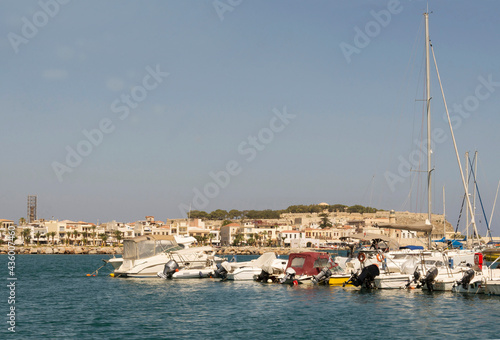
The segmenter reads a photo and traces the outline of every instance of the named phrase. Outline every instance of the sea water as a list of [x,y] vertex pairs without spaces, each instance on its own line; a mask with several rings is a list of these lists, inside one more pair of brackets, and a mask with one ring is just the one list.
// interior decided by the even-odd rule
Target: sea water
[[[252,282],[234,282],[209,279],[175,280],[112,278],[106,268],[100,269],[98,276],[85,276],[102,265],[103,255],[17,255],[15,259],[15,333],[9,331],[9,281],[8,258],[2,254],[0,272],[5,279],[0,298],[0,310],[3,318],[0,329],[0,338],[39,339],[63,338],[158,339],[206,338],[211,339],[286,339],[335,339],[358,338],[383,339],[440,339],[444,337],[466,339],[491,339],[500,337],[498,318],[500,314],[500,298],[481,295],[466,295],[416,290],[377,290],[368,292],[350,288],[305,285],[293,286]],[[239,262],[249,259],[238,255]]]

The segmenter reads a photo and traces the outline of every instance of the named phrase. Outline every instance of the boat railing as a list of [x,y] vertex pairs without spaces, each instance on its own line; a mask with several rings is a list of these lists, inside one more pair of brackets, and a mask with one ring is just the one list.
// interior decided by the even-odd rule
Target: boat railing
[[493,277],[493,266],[500,258],[500,256],[496,258],[488,267],[488,276],[491,280]]

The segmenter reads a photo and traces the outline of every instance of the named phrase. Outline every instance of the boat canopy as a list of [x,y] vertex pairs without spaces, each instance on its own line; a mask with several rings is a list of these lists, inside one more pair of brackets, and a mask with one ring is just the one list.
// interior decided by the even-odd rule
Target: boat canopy
[[389,237],[384,235],[371,233],[357,233],[359,234],[354,234],[349,237],[362,240],[379,240],[389,242],[394,241]]
[[418,250],[423,250],[424,248],[423,246],[409,245],[405,246],[403,246],[398,249],[404,250],[402,249]]
[[319,274],[324,267],[328,267],[329,265],[330,256],[326,253],[310,252],[303,252],[301,253],[293,253],[289,255],[289,259],[288,261],[287,268],[292,267],[295,271],[297,275],[315,275]]
[[463,249],[463,243],[456,240],[446,239],[443,237],[442,239],[436,240],[431,241],[434,242],[446,243],[449,247]]
[[176,243],[174,236],[168,235],[143,235],[145,236],[140,236],[130,239],[125,239],[123,242],[123,259],[140,259],[150,257],[158,254],[167,250],[179,250],[183,248]]

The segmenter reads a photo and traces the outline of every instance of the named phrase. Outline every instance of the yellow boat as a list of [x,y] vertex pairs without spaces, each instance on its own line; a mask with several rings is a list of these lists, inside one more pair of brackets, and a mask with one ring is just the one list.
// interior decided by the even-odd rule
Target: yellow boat
[[[343,286],[343,284],[347,281],[348,281],[351,276],[352,275],[337,274],[335,274],[331,276],[329,280],[329,285],[332,286]],[[352,284],[349,284],[345,286],[352,286]]]
[[493,262],[494,261],[499,257],[500,257],[500,248],[488,248],[483,250],[483,257],[485,261]]

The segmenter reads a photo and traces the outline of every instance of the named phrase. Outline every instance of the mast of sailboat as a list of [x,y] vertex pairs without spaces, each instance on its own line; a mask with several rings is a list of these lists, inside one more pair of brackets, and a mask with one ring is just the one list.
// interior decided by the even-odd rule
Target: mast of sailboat
[[[476,198],[478,190],[477,185],[476,179],[477,167],[477,151],[475,151],[474,158],[474,169],[472,169],[472,165],[471,164],[471,169],[474,181],[473,200],[473,211],[474,217],[476,214]],[[479,242],[479,234],[478,234],[475,235],[475,236]]]
[[[427,165],[428,199],[428,223],[431,223],[431,213],[432,209],[431,192],[431,133],[430,108],[430,99],[431,101],[430,92],[430,60],[429,47],[430,43],[429,34],[428,10],[424,13],[425,23],[425,40],[426,62],[426,89],[427,123]],[[429,234],[429,249],[431,245],[431,231]]]
[[445,187],[443,184],[443,236],[446,241],[446,212],[445,195]]
[[[469,165],[468,167],[469,161],[469,153],[470,152],[466,151],[465,156],[465,164],[467,165],[465,171],[467,172],[465,172],[467,180],[466,185],[466,190],[468,196],[469,186]],[[469,247],[471,243],[470,241],[469,232],[469,225],[470,227],[469,218],[469,209],[466,209],[466,238],[467,246]]]

